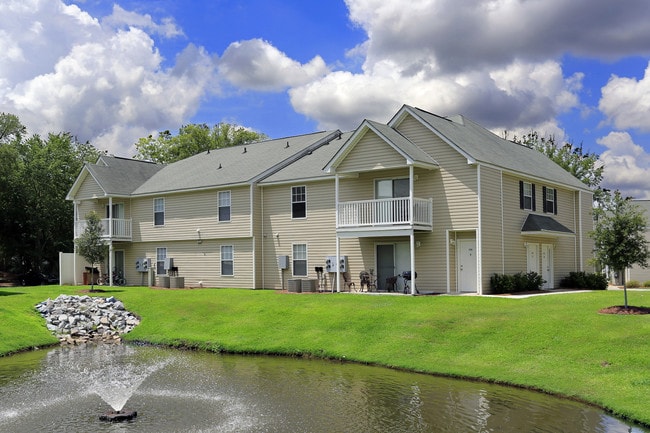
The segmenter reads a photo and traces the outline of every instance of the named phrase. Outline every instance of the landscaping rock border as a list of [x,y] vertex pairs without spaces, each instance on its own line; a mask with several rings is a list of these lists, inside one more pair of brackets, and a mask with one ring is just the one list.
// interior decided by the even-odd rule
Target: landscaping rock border
[[121,342],[121,335],[129,332],[140,323],[140,319],[125,309],[123,303],[112,296],[107,298],[84,296],[59,295],[55,300],[49,299],[40,303],[35,306],[36,310],[45,318],[47,328],[57,336],[62,344],[76,345],[91,342],[106,342],[117,343]]

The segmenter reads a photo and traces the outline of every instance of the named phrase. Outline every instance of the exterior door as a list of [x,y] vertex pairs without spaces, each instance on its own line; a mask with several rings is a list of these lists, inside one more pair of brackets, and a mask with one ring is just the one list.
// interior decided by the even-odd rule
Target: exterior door
[[395,249],[393,244],[377,244],[376,247],[377,271],[377,288],[380,290],[385,290],[386,278],[391,277],[396,275],[395,266]]
[[550,289],[554,288],[553,250],[553,244],[542,244],[542,272],[541,277],[546,281],[543,286],[544,289]]
[[539,244],[533,243],[529,243],[526,245],[527,255],[527,272],[534,272],[540,275],[539,262]]
[[458,249],[458,290],[461,292],[477,292],[477,266],[476,243],[476,239],[460,239],[457,241]]

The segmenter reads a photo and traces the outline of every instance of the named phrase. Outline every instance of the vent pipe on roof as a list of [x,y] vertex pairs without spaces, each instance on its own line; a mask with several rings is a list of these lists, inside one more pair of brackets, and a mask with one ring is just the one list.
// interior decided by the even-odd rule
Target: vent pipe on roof
[[244,149],[242,153],[247,153],[247,150],[245,146]]
[[289,148],[289,141],[287,141],[285,148]]
[[222,169],[222,167],[221,162],[218,167],[218,169]]

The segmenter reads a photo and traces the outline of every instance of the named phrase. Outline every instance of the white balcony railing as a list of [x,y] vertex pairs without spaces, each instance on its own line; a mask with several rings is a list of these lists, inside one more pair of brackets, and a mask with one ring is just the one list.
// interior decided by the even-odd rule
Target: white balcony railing
[[377,226],[402,226],[409,225],[415,227],[428,228],[432,228],[432,200],[413,198],[413,216],[410,215],[410,199],[406,197],[395,198],[342,202],[338,204],[338,224],[339,228],[343,228]]
[[[131,219],[115,219],[117,218],[109,219],[101,219],[101,223],[103,230],[103,238],[110,240],[132,240],[132,226]],[[87,225],[86,220],[79,220],[75,222],[75,234],[74,232],[75,239],[80,237]]]

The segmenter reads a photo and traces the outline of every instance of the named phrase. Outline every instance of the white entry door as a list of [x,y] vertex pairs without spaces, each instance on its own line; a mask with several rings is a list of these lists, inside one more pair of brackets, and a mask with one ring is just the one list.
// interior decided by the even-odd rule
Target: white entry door
[[527,272],[534,272],[538,274],[540,273],[539,264],[539,244],[535,243],[527,243],[526,247],[527,253]]
[[476,243],[476,239],[460,239],[457,241],[458,249],[458,290],[461,292],[477,292],[477,264]]
[[541,277],[546,281],[543,286],[544,289],[550,289],[554,288],[553,250],[553,244],[541,244],[542,256],[542,272]]

